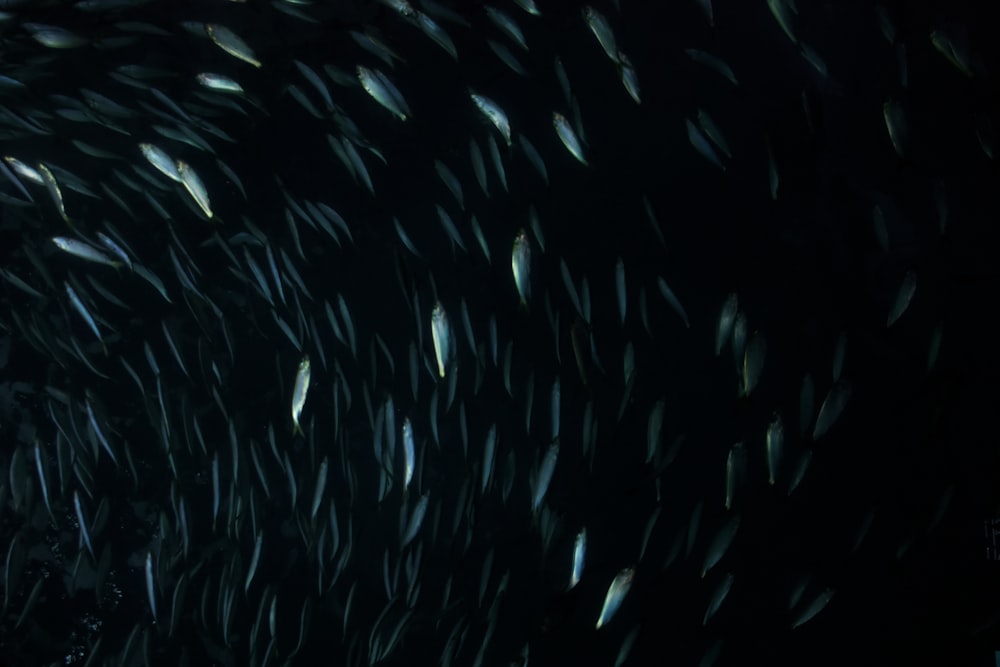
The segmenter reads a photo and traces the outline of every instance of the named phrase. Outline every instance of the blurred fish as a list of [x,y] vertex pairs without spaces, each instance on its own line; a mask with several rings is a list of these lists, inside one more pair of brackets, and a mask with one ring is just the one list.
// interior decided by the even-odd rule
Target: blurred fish
[[294,432],[300,435],[304,435],[300,423],[301,415],[303,410],[310,386],[311,376],[311,366],[309,357],[306,354],[299,363],[295,379],[291,405],[291,410]]

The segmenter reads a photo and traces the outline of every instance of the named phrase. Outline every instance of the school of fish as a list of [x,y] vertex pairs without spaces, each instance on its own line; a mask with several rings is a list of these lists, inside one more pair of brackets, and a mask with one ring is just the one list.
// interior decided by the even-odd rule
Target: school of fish
[[[898,562],[940,525],[956,487],[935,487],[921,524],[896,525],[864,460],[884,399],[866,379],[873,366],[919,383],[933,376],[948,345],[947,300],[933,250],[949,236],[963,188],[931,146],[922,95],[939,81],[975,84],[987,77],[975,42],[960,22],[926,24],[921,42],[901,38],[900,14],[879,4],[851,13],[852,24],[882,57],[876,105],[841,103],[867,74],[824,39],[824,8],[797,0],[755,0],[737,8],[705,0],[676,2],[677,25],[648,27],[636,2],[232,0],[7,0],[0,13],[0,665],[385,665],[674,664],[726,664],[767,650],[741,648],[733,627],[753,627],[761,645],[784,645],[860,595],[843,571]],[[974,121],[948,130],[956,141],[978,146],[985,171],[995,155],[991,113],[962,108]],[[857,144],[819,146],[840,110],[865,129]],[[723,36],[743,24],[758,32],[759,59],[728,46]],[[817,153],[845,155],[861,146],[856,171],[829,175]],[[836,182],[853,194],[837,213],[817,213],[823,189]],[[785,558],[800,535],[841,555],[835,568],[816,553]],[[821,530],[824,503],[854,528],[849,536]],[[921,183],[927,201],[899,202],[893,183]],[[828,282],[810,282],[811,271],[833,273]]]

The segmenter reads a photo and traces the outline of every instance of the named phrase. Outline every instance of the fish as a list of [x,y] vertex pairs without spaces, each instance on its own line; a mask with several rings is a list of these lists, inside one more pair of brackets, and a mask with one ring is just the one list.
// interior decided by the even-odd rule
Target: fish
[[95,320],[92,315],[71,285],[67,281],[64,286],[67,296],[74,309],[84,321],[95,337],[105,350],[107,349],[103,338]]
[[308,394],[311,382],[311,365],[309,355],[304,355],[301,360],[298,366],[295,378],[291,404],[291,413],[294,433],[300,435],[304,435],[300,422],[301,417]]
[[917,280],[916,272],[911,271],[907,271],[904,275],[894,301],[888,315],[886,325],[888,327],[892,327],[903,315],[907,311],[916,292]]
[[852,391],[851,383],[843,379],[837,379],[821,405],[812,434],[812,439],[817,440],[823,436],[836,424],[850,399]]
[[139,146],[141,152],[151,165],[174,182],[183,184],[183,180],[179,170],[177,162],[164,151],[156,145],[142,141]]
[[117,268],[121,266],[122,262],[112,260],[109,256],[90,245],[72,238],[64,237],[53,237],[52,241],[60,250],[89,261]]
[[432,336],[439,377],[443,379],[451,365],[453,352],[451,328],[445,310],[439,301],[432,310],[431,320]]
[[197,82],[206,88],[215,91],[245,95],[245,91],[239,82],[227,76],[220,74],[208,72],[201,72],[196,75]]
[[405,100],[397,88],[382,72],[359,65],[357,69],[357,75],[364,90],[382,106],[391,112],[402,121],[406,121],[411,115],[409,108]]
[[620,64],[620,74],[623,85],[630,96],[636,104],[641,104],[641,99],[640,90],[637,73],[629,58],[623,52],[619,51],[618,56],[618,61]]
[[582,10],[584,19],[591,31],[597,39],[607,56],[614,64],[619,64],[619,52],[613,31],[605,16],[588,4]]
[[154,569],[152,557],[152,553],[147,550],[145,561],[144,574],[145,572],[145,581],[148,601],[150,606],[150,611],[155,625],[157,616],[154,574]]
[[580,581],[582,577],[585,562],[586,550],[586,529],[582,528],[575,538],[574,545],[572,563],[572,567],[568,589],[573,589]]
[[512,270],[521,305],[525,307],[530,299],[531,289],[530,279],[531,271],[531,251],[530,242],[524,230],[521,229],[515,239],[512,252]]
[[780,468],[783,456],[784,444],[784,437],[783,422],[780,414],[775,413],[772,417],[767,429],[766,436],[766,453],[768,473],[768,483],[773,486],[776,481]]
[[176,160],[176,170],[181,182],[184,187],[207,218],[212,219],[213,213],[207,191],[199,176],[190,165],[181,160]]
[[402,435],[404,454],[404,467],[403,484],[404,492],[407,490],[413,477],[415,462],[415,449],[413,432],[413,428],[409,418],[405,418],[402,428]]
[[603,605],[594,629],[599,629],[607,624],[616,614],[618,610],[631,588],[634,577],[635,570],[633,566],[629,566],[618,573],[613,580],[606,593]]
[[901,102],[890,99],[883,104],[883,116],[886,128],[893,148],[897,155],[902,158],[905,152],[908,129],[906,118]]
[[491,99],[471,91],[470,96],[475,105],[494,126],[504,139],[509,148],[512,143],[511,127],[507,114]]
[[568,151],[584,166],[589,166],[588,162],[584,156],[582,147],[576,134],[565,117],[561,114],[557,112],[553,112],[553,124],[559,138]]
[[257,58],[250,46],[240,37],[230,29],[222,25],[209,23],[205,25],[205,30],[210,39],[225,52],[257,68],[262,67],[262,63]]

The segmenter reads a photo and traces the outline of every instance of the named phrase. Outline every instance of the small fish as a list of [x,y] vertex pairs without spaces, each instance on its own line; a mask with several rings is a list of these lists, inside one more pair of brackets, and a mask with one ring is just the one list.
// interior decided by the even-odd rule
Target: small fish
[[607,591],[603,606],[596,624],[595,628],[599,629],[605,625],[610,621],[617,611],[628,592],[631,586],[634,575],[634,567],[629,567],[622,570],[615,578]]
[[45,164],[39,163],[36,168],[41,175],[44,183],[60,215],[64,222],[69,222],[69,218],[67,214],[61,189],[53,173]]
[[317,480],[314,492],[310,516],[310,520],[314,521],[318,512],[323,499],[327,481],[329,464],[327,457],[323,457],[317,475]]
[[917,284],[917,279],[916,274],[912,271],[908,271],[904,276],[887,319],[887,327],[891,327],[908,309],[916,290]]
[[65,290],[70,301],[75,310],[79,313],[86,323],[88,327],[94,334],[103,347],[105,344],[95,321],[92,316],[75,291],[68,283],[64,283]]
[[783,452],[783,423],[780,414],[776,413],[772,418],[766,433],[766,454],[769,477],[769,484],[773,486],[776,480]]
[[541,13],[535,4],[534,0],[514,0],[516,4],[529,14],[537,17],[542,15]]
[[802,625],[810,620],[820,613],[828,604],[834,595],[834,591],[828,588],[819,594],[796,615],[791,627],[794,629]]
[[698,127],[690,120],[686,120],[686,125],[688,137],[691,144],[700,154],[722,170],[725,171],[726,169],[711,144]]
[[450,364],[453,351],[450,327],[447,316],[441,304],[437,303],[432,312],[432,335],[439,375],[443,379]]
[[295,434],[304,435],[300,422],[301,415],[305,404],[310,384],[311,369],[309,356],[305,355],[298,366],[293,392],[291,407],[291,412],[293,423],[293,430]]
[[[532,512],[537,513],[540,509],[555,470],[559,452],[559,441],[555,440],[547,449],[541,461],[537,472],[532,481]],[[558,430],[558,419],[554,417],[553,429]],[[558,393],[558,384],[553,387],[554,395]],[[554,398],[553,403],[558,400]]]
[[73,497],[74,508],[80,529],[81,537],[92,559],[96,561],[90,536],[85,519],[82,506],[78,492],[74,489]]
[[147,552],[145,563],[145,580],[148,598],[150,605],[150,609],[153,619],[155,625],[157,615],[155,593],[153,564],[151,552]]
[[196,77],[197,82],[206,88],[219,92],[223,92],[240,94],[244,94],[245,92],[241,85],[236,81],[223,75],[205,72],[207,73],[199,73]]
[[66,49],[77,48],[88,44],[90,40],[61,27],[49,25],[32,23],[25,23],[21,26],[27,30],[38,43],[46,47],[56,49]]
[[720,58],[712,54],[702,51],[694,49],[685,49],[685,54],[695,62],[710,68],[714,70],[728,80],[734,85],[739,85],[737,80],[732,70],[727,63]]
[[127,252],[112,239],[103,233],[98,231],[97,235],[102,244],[116,256],[119,258],[120,262],[116,262],[117,265],[126,264],[131,271],[133,267],[131,259]]
[[521,305],[526,306],[530,298],[531,246],[525,231],[521,229],[515,239],[512,252],[512,269]]
[[951,64],[968,77],[972,76],[971,62],[966,35],[962,32],[955,34],[961,39],[954,39],[942,29],[933,29],[930,34],[930,39],[935,49],[945,57]]
[[377,70],[373,70],[362,66],[357,66],[357,74],[360,82],[365,91],[382,106],[394,114],[402,121],[406,121],[411,114],[407,104],[399,91],[386,76]]
[[4,160],[16,174],[36,185],[44,185],[45,181],[41,174],[38,170],[15,158],[10,156],[4,156]]
[[511,146],[512,141],[511,134],[511,127],[507,115],[493,100],[470,91],[470,97],[476,106],[493,124],[503,137],[508,147]]
[[697,121],[704,133],[727,157],[731,159],[732,155],[727,143],[722,135],[721,131],[709,115],[704,110],[699,109],[697,113]]
[[569,152],[579,161],[585,166],[590,166],[584,156],[582,147],[576,134],[565,117],[557,112],[553,112],[553,125],[560,139]]
[[721,560],[728,550],[734,538],[740,523],[740,516],[735,516],[720,528],[708,549],[701,571],[701,577],[704,578],[708,572]]
[[223,50],[231,55],[252,65],[257,68],[261,68],[262,64],[256,57],[253,51],[246,42],[231,30],[223,26],[216,24],[205,24],[205,30],[212,41]]
[[903,158],[907,132],[907,127],[906,118],[901,103],[893,100],[889,100],[883,104],[883,115],[886,126],[893,148],[899,157]]
[[160,148],[152,144],[143,142],[138,145],[145,158],[149,161],[152,166],[172,180],[179,183],[183,183],[176,161]]
[[614,34],[606,18],[599,12],[589,5],[583,8],[583,17],[607,55],[615,64],[619,64],[619,53]]
[[185,162],[181,160],[176,160],[177,171],[183,185],[207,217],[211,219],[213,215],[209,198],[205,186],[195,171]]
[[736,293],[730,293],[727,297],[721,310],[716,329],[715,354],[719,356],[726,342],[731,339],[734,326],[738,310],[738,298]]
[[793,15],[798,14],[793,0],[767,0],[768,6],[773,16],[787,36],[793,43],[798,44],[798,39],[795,33],[793,25]]
[[812,436],[815,441],[826,434],[836,423],[842,414],[851,396],[852,390],[850,383],[845,380],[838,380],[831,389],[821,405]]
[[575,539],[573,555],[573,561],[571,575],[568,589],[574,588],[579,582],[582,576],[585,561],[586,543],[586,529],[582,528]]
[[623,85],[636,104],[641,104],[640,92],[637,74],[631,62],[624,53],[619,51],[618,55],[620,66],[620,72]]
[[484,8],[491,21],[503,32],[521,47],[525,51],[529,50],[523,33],[520,28],[512,18],[496,8],[486,5]]
[[412,425],[408,417],[403,422],[402,431],[404,454],[404,492],[406,491],[412,479],[414,473],[415,457],[414,439]]
[[116,261],[107,255],[88,244],[66,237],[53,237],[52,241],[60,250],[89,261],[117,268],[121,266],[121,262]]

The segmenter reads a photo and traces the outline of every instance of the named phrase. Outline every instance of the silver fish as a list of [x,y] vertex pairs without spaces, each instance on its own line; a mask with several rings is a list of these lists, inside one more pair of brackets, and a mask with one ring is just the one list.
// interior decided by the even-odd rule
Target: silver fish
[[305,404],[310,384],[311,369],[309,356],[305,355],[298,366],[293,392],[291,411],[294,432],[300,435],[304,435],[300,422],[301,415]]
[[631,586],[634,575],[634,567],[629,567],[622,570],[615,578],[607,591],[600,615],[596,623],[595,629],[599,629],[610,621],[617,611],[628,592]]
[[512,252],[512,269],[521,304],[526,305],[530,298],[531,246],[525,231],[521,229],[515,239]]
[[442,305],[437,303],[432,312],[432,335],[439,375],[443,379],[451,361],[453,350],[451,332],[447,316]]
[[553,124],[559,138],[572,155],[585,166],[589,166],[587,161],[584,156],[582,147],[576,134],[565,117],[557,112],[553,112]]

